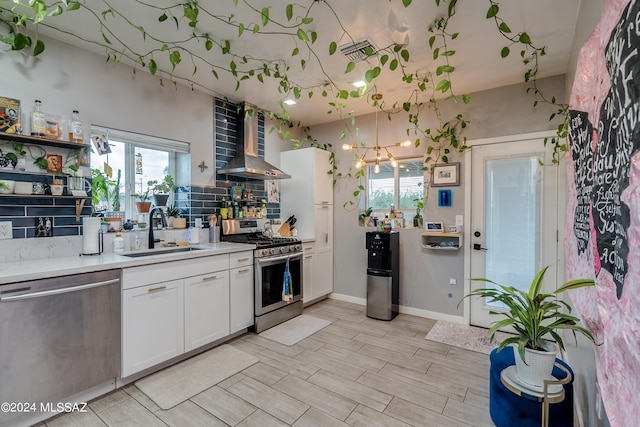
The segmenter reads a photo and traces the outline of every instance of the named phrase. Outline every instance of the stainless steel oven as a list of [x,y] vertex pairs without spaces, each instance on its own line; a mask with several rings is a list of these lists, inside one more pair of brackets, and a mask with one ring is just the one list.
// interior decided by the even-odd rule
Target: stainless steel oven
[[[222,220],[222,240],[243,243],[255,244],[254,257],[254,268],[255,272],[254,287],[254,324],[253,331],[260,332],[292,318],[302,313],[303,301],[302,245],[300,241],[294,238],[273,237],[263,231],[270,231],[268,219],[254,219],[250,220]],[[293,297],[290,301],[284,301],[283,292],[285,270],[288,263]]]

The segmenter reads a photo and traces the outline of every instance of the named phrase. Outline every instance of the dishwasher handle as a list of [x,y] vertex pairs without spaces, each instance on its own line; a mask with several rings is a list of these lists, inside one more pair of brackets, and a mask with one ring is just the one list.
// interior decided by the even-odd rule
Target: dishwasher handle
[[55,295],[89,289],[119,283],[120,278],[80,285],[42,291],[39,291],[17,295],[0,297],[0,303],[4,302],[8,302]]

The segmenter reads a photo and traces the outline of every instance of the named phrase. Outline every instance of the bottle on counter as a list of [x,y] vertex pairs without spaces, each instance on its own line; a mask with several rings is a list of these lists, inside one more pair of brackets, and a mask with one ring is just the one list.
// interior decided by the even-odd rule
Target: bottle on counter
[[240,217],[240,213],[239,206],[238,202],[234,202],[233,207],[233,214],[234,218],[238,218]]
[[134,250],[140,250],[142,247],[142,242],[139,233],[134,233],[136,234],[134,246]]
[[267,208],[265,203],[262,203],[260,213],[262,218],[267,218]]
[[122,233],[116,233],[116,235],[113,242],[114,248],[114,252],[124,252],[125,250],[125,244],[124,239],[121,234]]
[[220,215],[221,219],[227,219],[228,211],[226,202],[226,198],[223,196],[221,202]]
[[35,104],[34,109],[31,115],[31,135],[38,137],[46,137],[47,131],[47,124],[44,115],[41,110],[41,100],[35,100]]
[[83,143],[83,128],[82,123],[79,118],[79,110],[73,110],[72,118],[68,121],[68,140],[72,142]]
[[231,201],[228,201],[227,204],[227,215],[228,219],[232,219],[234,218],[234,214],[233,207]]
[[388,233],[391,232],[392,227],[391,224],[391,219],[386,214],[383,223],[383,228],[384,232]]

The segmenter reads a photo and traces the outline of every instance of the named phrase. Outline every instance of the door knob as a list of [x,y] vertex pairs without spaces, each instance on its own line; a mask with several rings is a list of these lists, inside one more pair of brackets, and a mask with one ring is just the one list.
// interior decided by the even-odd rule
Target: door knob
[[475,231],[474,234],[475,237],[480,237],[481,235],[482,234],[478,231]]
[[488,249],[480,246],[482,245],[478,243],[474,243],[473,245],[473,249],[476,250],[488,251],[486,250]]

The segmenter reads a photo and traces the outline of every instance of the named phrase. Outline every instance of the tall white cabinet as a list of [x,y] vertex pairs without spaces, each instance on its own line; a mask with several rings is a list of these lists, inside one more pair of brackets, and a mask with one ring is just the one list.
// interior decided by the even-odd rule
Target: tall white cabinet
[[[317,299],[325,297],[333,291],[333,188],[332,175],[328,174],[331,169],[330,161],[330,152],[314,148],[306,148],[297,150],[286,151],[281,153],[281,168],[293,178],[281,181],[281,216],[285,219],[294,214],[297,219],[295,226],[298,230],[298,238],[313,245],[312,253],[306,253],[312,256],[303,266],[303,299],[306,304]],[[311,272],[304,270],[310,268]]]

